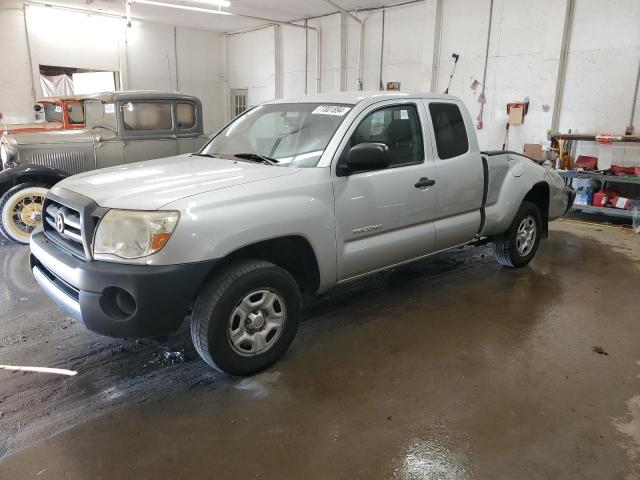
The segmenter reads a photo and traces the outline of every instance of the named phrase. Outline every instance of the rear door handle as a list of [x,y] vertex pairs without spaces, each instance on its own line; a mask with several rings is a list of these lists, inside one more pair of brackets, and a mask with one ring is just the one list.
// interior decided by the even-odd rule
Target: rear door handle
[[434,185],[436,183],[435,180],[430,179],[426,177],[423,177],[419,179],[419,180],[415,185],[416,188],[421,188],[430,187]]

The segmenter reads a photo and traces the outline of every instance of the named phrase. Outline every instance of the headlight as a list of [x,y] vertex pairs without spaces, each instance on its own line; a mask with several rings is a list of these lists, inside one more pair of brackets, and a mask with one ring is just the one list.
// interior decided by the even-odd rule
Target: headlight
[[121,210],[109,210],[99,223],[95,236],[94,245],[94,257],[114,256],[126,259],[134,259],[148,256],[161,250],[168,241],[176,226],[180,216],[179,212],[173,211],[143,211]]
[[8,168],[9,164],[14,160],[15,154],[15,149],[3,140],[0,144],[0,156],[2,163],[3,168]]

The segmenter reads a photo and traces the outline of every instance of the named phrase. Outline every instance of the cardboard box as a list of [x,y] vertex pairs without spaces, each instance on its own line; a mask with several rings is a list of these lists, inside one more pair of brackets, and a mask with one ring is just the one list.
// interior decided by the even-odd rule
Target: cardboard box
[[543,150],[543,146],[540,144],[524,144],[523,153],[527,156],[539,161],[542,161],[544,157]]
[[519,105],[514,105],[510,107],[508,115],[509,123],[512,125],[519,125],[523,123],[524,115],[524,107]]

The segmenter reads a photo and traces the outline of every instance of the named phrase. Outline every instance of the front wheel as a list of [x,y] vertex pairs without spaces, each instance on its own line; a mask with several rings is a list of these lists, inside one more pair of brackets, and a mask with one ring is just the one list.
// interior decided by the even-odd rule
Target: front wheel
[[525,200],[521,205],[509,229],[501,235],[497,236],[493,239],[493,248],[497,260],[501,265],[509,267],[521,267],[526,265],[534,257],[539,245],[542,228],[541,212],[536,205]]
[[248,375],[267,368],[284,354],[296,334],[302,311],[301,296],[297,283],[287,271],[270,262],[258,260],[243,260],[229,266],[205,285],[195,302],[191,320],[191,332],[193,344],[203,360],[216,369],[232,375]]
[[8,239],[21,244],[28,244],[31,232],[42,223],[43,207],[44,200],[49,188],[45,185],[33,183],[25,183],[16,186],[7,191],[0,199],[0,232]]

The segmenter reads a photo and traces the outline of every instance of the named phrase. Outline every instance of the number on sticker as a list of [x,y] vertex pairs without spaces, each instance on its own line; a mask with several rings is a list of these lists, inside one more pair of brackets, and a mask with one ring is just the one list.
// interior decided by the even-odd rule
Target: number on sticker
[[343,116],[352,108],[338,105],[320,105],[314,109],[312,113],[315,114],[332,115]]

